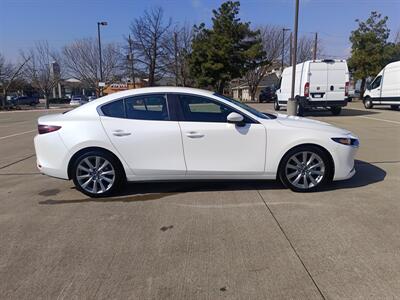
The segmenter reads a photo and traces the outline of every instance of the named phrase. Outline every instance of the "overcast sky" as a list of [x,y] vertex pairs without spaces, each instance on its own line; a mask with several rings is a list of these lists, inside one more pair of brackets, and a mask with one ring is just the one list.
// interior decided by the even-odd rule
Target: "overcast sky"
[[[175,23],[182,23],[197,24],[203,22],[209,24],[213,9],[217,8],[223,1],[211,0],[0,0],[0,50],[9,60],[15,60],[18,56],[20,49],[26,49],[32,46],[36,41],[47,40],[52,48],[57,49],[77,38],[96,37],[97,29],[97,21],[107,20],[110,25],[102,28],[102,41],[122,43],[124,38],[129,32],[129,25],[134,19],[142,14],[144,10],[158,5],[164,9],[166,18],[171,17]],[[346,58],[349,52],[350,45],[348,39],[350,33],[356,26],[355,18],[366,19],[371,11],[376,10],[389,17],[388,25],[394,35],[400,28],[400,0],[300,0],[300,15],[299,28],[300,34],[312,35],[317,30],[324,45],[325,54],[334,58]],[[253,26],[269,24],[293,28],[294,0],[241,0],[240,18],[244,21],[249,21]]]

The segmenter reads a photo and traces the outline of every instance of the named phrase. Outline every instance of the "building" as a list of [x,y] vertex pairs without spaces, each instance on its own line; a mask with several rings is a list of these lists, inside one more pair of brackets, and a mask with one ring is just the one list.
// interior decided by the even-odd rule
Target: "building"
[[[249,86],[246,81],[247,80],[241,79],[236,79],[231,82],[231,93],[233,98],[237,100],[246,102],[248,101],[252,101],[251,98]],[[280,78],[277,72],[272,72],[266,75],[261,81],[257,88],[255,97],[255,101],[258,101],[260,93],[264,88],[269,87],[274,87],[278,86]]]

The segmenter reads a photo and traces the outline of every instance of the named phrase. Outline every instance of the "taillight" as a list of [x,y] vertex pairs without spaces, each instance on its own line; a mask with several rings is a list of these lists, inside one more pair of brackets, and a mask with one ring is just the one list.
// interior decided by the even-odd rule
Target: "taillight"
[[349,91],[349,82],[346,82],[345,85],[345,95],[347,98]]
[[310,87],[309,82],[306,82],[304,88],[304,95],[305,97],[309,97],[309,91]]
[[43,134],[53,132],[58,130],[62,127],[61,126],[49,125],[40,125],[39,123],[38,128],[38,130],[39,134]]

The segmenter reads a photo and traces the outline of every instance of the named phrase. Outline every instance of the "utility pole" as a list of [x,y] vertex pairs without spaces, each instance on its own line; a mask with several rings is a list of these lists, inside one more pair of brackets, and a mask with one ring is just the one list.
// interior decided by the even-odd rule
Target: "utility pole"
[[175,82],[175,86],[178,86],[179,82],[178,81],[179,70],[178,61],[178,45],[177,36],[177,32],[174,32],[174,60]]
[[128,59],[130,63],[131,73],[131,75],[133,83],[133,87],[134,89],[136,88],[135,81],[134,63],[133,48],[133,42],[130,35],[129,35],[128,39],[129,47],[129,52]]
[[293,53],[292,64],[292,73],[291,96],[287,103],[287,114],[291,116],[297,115],[297,104],[296,102],[294,92],[295,94],[295,78],[296,72],[297,50],[297,46],[298,26],[299,4],[299,0],[296,0],[295,12],[294,29]]
[[[99,55],[99,59],[100,77],[100,82],[103,82],[103,78],[102,61],[101,44],[100,27],[100,26],[104,26],[108,25],[108,23],[104,21],[100,22],[97,22],[98,36],[98,41]],[[100,96],[103,96],[103,89],[101,86],[100,91]]]
[[285,38],[285,32],[291,30],[287,28],[283,28],[282,31],[283,35],[282,33],[282,58],[281,67],[283,73],[284,64],[284,60]]
[[291,31],[290,36],[290,47],[289,45],[290,49],[290,60],[289,65],[292,65],[292,58],[293,60],[292,54],[293,54],[292,52],[293,48],[292,43],[293,39],[293,35]]
[[317,50],[318,38],[318,34],[316,31],[315,36],[314,44],[313,55],[313,60],[316,60],[317,58]]

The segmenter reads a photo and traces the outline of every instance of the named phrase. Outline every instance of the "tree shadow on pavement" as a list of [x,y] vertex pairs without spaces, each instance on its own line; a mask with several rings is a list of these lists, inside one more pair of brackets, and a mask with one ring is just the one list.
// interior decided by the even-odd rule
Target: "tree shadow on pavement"
[[[103,198],[84,198],[80,199],[64,200],[47,199],[39,202],[39,204],[49,205],[60,204],[67,204],[91,202],[139,202],[153,200],[158,200],[169,196],[186,193],[195,192],[207,192],[253,190],[281,190],[285,189],[280,182],[271,180],[247,180],[241,181],[237,180],[235,181],[197,181],[175,182],[158,182],[130,183],[125,186],[118,194],[111,197]],[[328,185],[323,191],[329,191],[343,189],[358,188],[379,182],[385,179],[386,173],[383,169],[363,161],[355,161],[356,173],[351,179],[340,181],[336,181]],[[292,193],[289,189],[287,193]],[[41,195],[46,195],[42,191]]]

